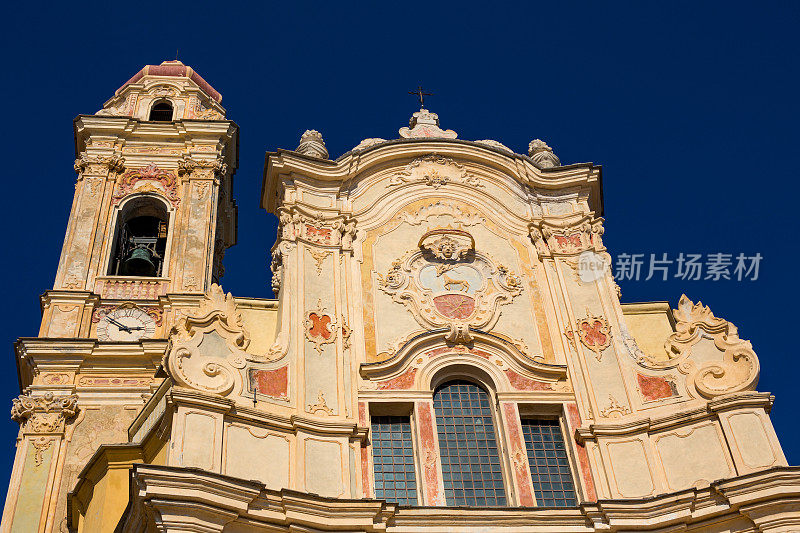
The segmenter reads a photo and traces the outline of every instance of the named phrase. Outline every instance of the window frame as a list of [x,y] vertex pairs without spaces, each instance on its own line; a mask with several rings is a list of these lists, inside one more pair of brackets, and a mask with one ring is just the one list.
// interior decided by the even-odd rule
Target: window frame
[[[419,436],[417,430],[417,424],[413,402],[383,401],[369,400],[367,414],[367,423],[371,433],[372,423],[372,418],[376,416],[408,416],[411,429],[412,454],[414,461],[414,472],[416,483],[416,493],[417,503],[415,507],[430,505],[426,500],[423,488],[424,479],[421,467],[422,461],[420,454]],[[367,497],[375,498],[375,476],[374,453],[372,435],[370,435],[367,447],[368,469],[370,482],[369,495],[363,486],[362,491]]]
[[[567,415],[564,402],[542,402],[538,403],[522,402],[517,402],[520,430],[522,426],[522,419],[529,418],[556,418],[563,437],[569,466],[578,505],[586,501],[583,485],[583,478],[579,475],[581,471],[578,458],[575,439],[571,437],[570,429],[567,422]],[[529,480],[533,491],[533,481],[530,467],[528,463]],[[527,448],[523,440],[523,446],[525,450],[527,462]],[[536,500],[535,492],[533,493],[534,502]],[[536,502],[536,508],[540,503]]]
[[[488,395],[492,421],[494,426],[495,440],[497,445],[502,482],[506,501],[505,505],[487,506],[468,506],[477,509],[514,506],[518,505],[516,490],[512,476],[512,472],[507,451],[507,432],[500,415],[498,400],[493,386],[487,386],[488,376],[483,379],[477,379],[475,371],[464,374],[460,372],[446,372],[434,377],[431,383],[431,400],[432,406],[434,393],[442,386],[453,381],[467,381],[482,389]],[[439,451],[437,459],[443,483],[444,481],[442,465],[441,447],[438,441],[438,426],[436,426],[436,414],[434,408],[433,417],[435,429],[434,433]]]

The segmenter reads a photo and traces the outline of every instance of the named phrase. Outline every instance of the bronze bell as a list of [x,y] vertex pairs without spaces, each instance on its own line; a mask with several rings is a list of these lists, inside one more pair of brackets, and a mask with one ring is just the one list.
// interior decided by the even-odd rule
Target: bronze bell
[[132,251],[124,263],[124,275],[137,276],[154,276],[156,272],[156,266],[153,260],[153,253],[146,246],[137,246]]

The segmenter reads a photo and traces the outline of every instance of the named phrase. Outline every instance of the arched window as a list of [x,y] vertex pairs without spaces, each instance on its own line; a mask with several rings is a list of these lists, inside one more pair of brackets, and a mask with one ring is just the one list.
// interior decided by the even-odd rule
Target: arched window
[[439,442],[446,500],[446,505],[467,506],[506,506],[506,498],[490,399],[488,393],[480,387],[468,381],[458,380],[445,383],[436,389],[433,399]]
[[150,121],[172,121],[173,117],[173,107],[171,103],[167,101],[161,101],[152,106],[150,111],[149,118]]
[[143,197],[128,201],[118,215],[108,275],[115,275],[152,277],[161,276],[167,241],[169,215],[163,203],[151,197]]

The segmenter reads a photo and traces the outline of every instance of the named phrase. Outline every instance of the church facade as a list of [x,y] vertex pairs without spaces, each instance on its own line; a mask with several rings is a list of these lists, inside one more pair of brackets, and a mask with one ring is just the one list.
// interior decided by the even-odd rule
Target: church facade
[[800,532],[800,468],[788,466],[769,416],[774,397],[757,389],[760,359],[733,324],[683,295],[675,310],[663,302],[622,304],[603,239],[601,168],[591,164],[562,164],[549,146],[537,138],[522,155],[493,140],[466,141],[440,126],[438,116],[422,107],[395,139],[369,138],[334,161],[317,131],[306,131],[296,149],[267,153],[260,205],[280,220],[271,260],[274,300],[233,296],[220,288],[225,250],[236,243],[237,213],[232,181],[238,162],[238,126],[227,119],[219,93],[191,68],[175,60],[142,68],[95,114],[75,119],[76,188],[55,284],[43,296],[40,335],[17,340],[15,348],[21,392],[10,414],[21,425],[2,523],[3,532],[586,532],[617,531]]

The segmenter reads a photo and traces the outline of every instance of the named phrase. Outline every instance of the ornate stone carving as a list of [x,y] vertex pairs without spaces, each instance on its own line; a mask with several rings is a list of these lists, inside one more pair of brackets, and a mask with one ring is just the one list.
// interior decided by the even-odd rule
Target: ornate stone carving
[[[420,243],[422,250],[411,252],[403,259],[395,260],[385,275],[378,275],[378,287],[395,301],[402,304],[409,310],[420,325],[426,328],[447,328],[446,339],[451,342],[462,343],[471,341],[470,327],[487,331],[493,327],[500,315],[500,306],[509,303],[522,291],[523,285],[520,278],[485,254],[475,250],[467,254],[460,253],[460,247],[473,245],[471,240],[465,239],[446,252],[435,246],[432,251],[423,245],[428,241],[423,237]],[[437,240],[434,236],[430,241],[431,247]]]
[[357,237],[356,220],[345,216],[340,216],[330,219],[326,219],[321,216],[310,216],[295,208],[279,208],[279,223],[278,233],[280,241],[295,241],[300,240],[322,246],[339,246],[344,250],[351,250]]
[[97,289],[100,293],[102,298],[113,299],[140,299],[153,300],[166,293],[167,283],[156,280],[135,280],[113,279],[99,280]]
[[549,168],[556,167],[561,165],[559,158],[554,153],[551,147],[549,146],[543,141],[539,139],[534,139],[529,143],[528,154],[540,168]]
[[602,352],[611,345],[611,327],[607,320],[601,316],[592,316],[587,309],[587,317],[579,319],[577,319],[575,329],[566,328],[565,335],[574,342],[576,336],[582,344],[594,352],[595,356],[598,361],[602,361]]
[[399,133],[402,138],[443,138],[454,139],[458,136],[454,130],[442,130],[439,126],[439,120],[438,115],[423,108],[413,114],[409,122],[409,127],[400,128]]
[[334,416],[334,411],[327,405],[325,397],[323,391],[319,390],[317,398],[317,402],[313,404],[309,404],[307,407],[307,412],[314,414],[321,411],[322,412],[329,416]]
[[306,130],[301,137],[299,145],[295,151],[301,154],[309,156],[314,158],[326,160],[330,157],[326,147],[321,133],[315,130]]
[[726,320],[714,316],[710,309],[699,301],[696,305],[683,294],[677,308],[673,311],[676,321],[676,330],[666,341],[665,346],[670,358],[668,362],[647,361],[646,366],[660,368],[677,367],[680,372],[686,375],[687,386],[691,394],[711,398],[723,394],[755,389],[760,371],[759,361],[749,341],[740,339],[736,326]]
[[306,339],[310,341],[314,346],[315,350],[321,355],[323,351],[324,345],[332,343],[336,340],[337,331],[336,322],[330,315],[325,313],[325,307],[322,306],[322,301],[318,300],[316,308],[306,313],[306,317],[304,321],[305,333]]
[[82,152],[74,163],[74,169],[77,173],[100,174],[104,174],[108,172],[113,172],[120,173],[124,171],[125,165],[125,159],[116,154],[108,156],[92,155]]
[[404,221],[410,225],[420,225],[432,218],[447,217],[451,217],[454,223],[462,227],[466,227],[478,225],[486,222],[479,214],[466,212],[457,206],[440,200],[422,207],[414,213],[403,212],[401,216]]
[[[540,258],[544,256],[555,255],[575,255],[590,249],[605,257],[607,254],[602,239],[604,231],[602,218],[595,219],[588,216],[572,216],[565,219],[559,220],[537,221],[529,225],[529,234]],[[609,256],[605,258],[608,259],[607,264],[611,264]]]
[[35,467],[40,467],[43,463],[43,452],[50,448],[53,442],[52,438],[42,436],[31,440],[31,445],[35,448],[34,461]]
[[95,115],[106,116],[131,116],[136,99],[136,94],[131,94],[125,98],[117,99],[112,99],[108,106],[98,111]]
[[27,433],[57,433],[64,430],[65,421],[75,416],[78,412],[77,395],[61,396],[56,396],[50,391],[41,396],[21,395],[13,400],[11,412],[11,418],[19,423]]
[[190,176],[201,179],[210,179],[227,172],[227,165],[221,157],[216,159],[206,160],[198,160],[184,155],[182,159],[178,161],[178,176]]
[[240,369],[244,368],[247,355],[244,351],[249,344],[249,336],[244,328],[242,317],[231,294],[225,294],[219,285],[213,284],[194,314],[178,321],[177,325],[172,328],[169,339],[169,346],[164,357],[163,365],[178,385],[184,386],[204,391],[225,395],[231,392],[235,385],[242,387]]
[[401,184],[422,182],[437,189],[451,182],[463,184],[475,187],[484,187],[478,177],[470,173],[459,163],[449,158],[434,153],[416,158],[405,166],[403,170],[392,176],[389,182],[389,186],[396,186]]
[[626,406],[621,405],[613,396],[609,394],[608,398],[609,402],[605,408],[600,411],[600,416],[603,418],[610,418],[617,419],[631,413],[631,409]]
[[318,276],[322,274],[323,263],[326,258],[330,256],[332,252],[328,250],[320,250],[316,248],[311,247],[307,248],[307,249],[314,260],[316,264],[316,270]]
[[436,258],[445,261],[459,261],[475,249],[475,240],[468,231],[449,228],[439,228],[427,232],[421,237],[418,245],[421,249],[426,250]]
[[166,197],[173,206],[177,207],[180,202],[177,190],[177,180],[174,172],[165,170],[159,168],[152,163],[147,166],[139,169],[130,170],[124,173],[117,182],[116,189],[112,197],[115,204],[119,202],[128,195],[137,192],[154,192]]

